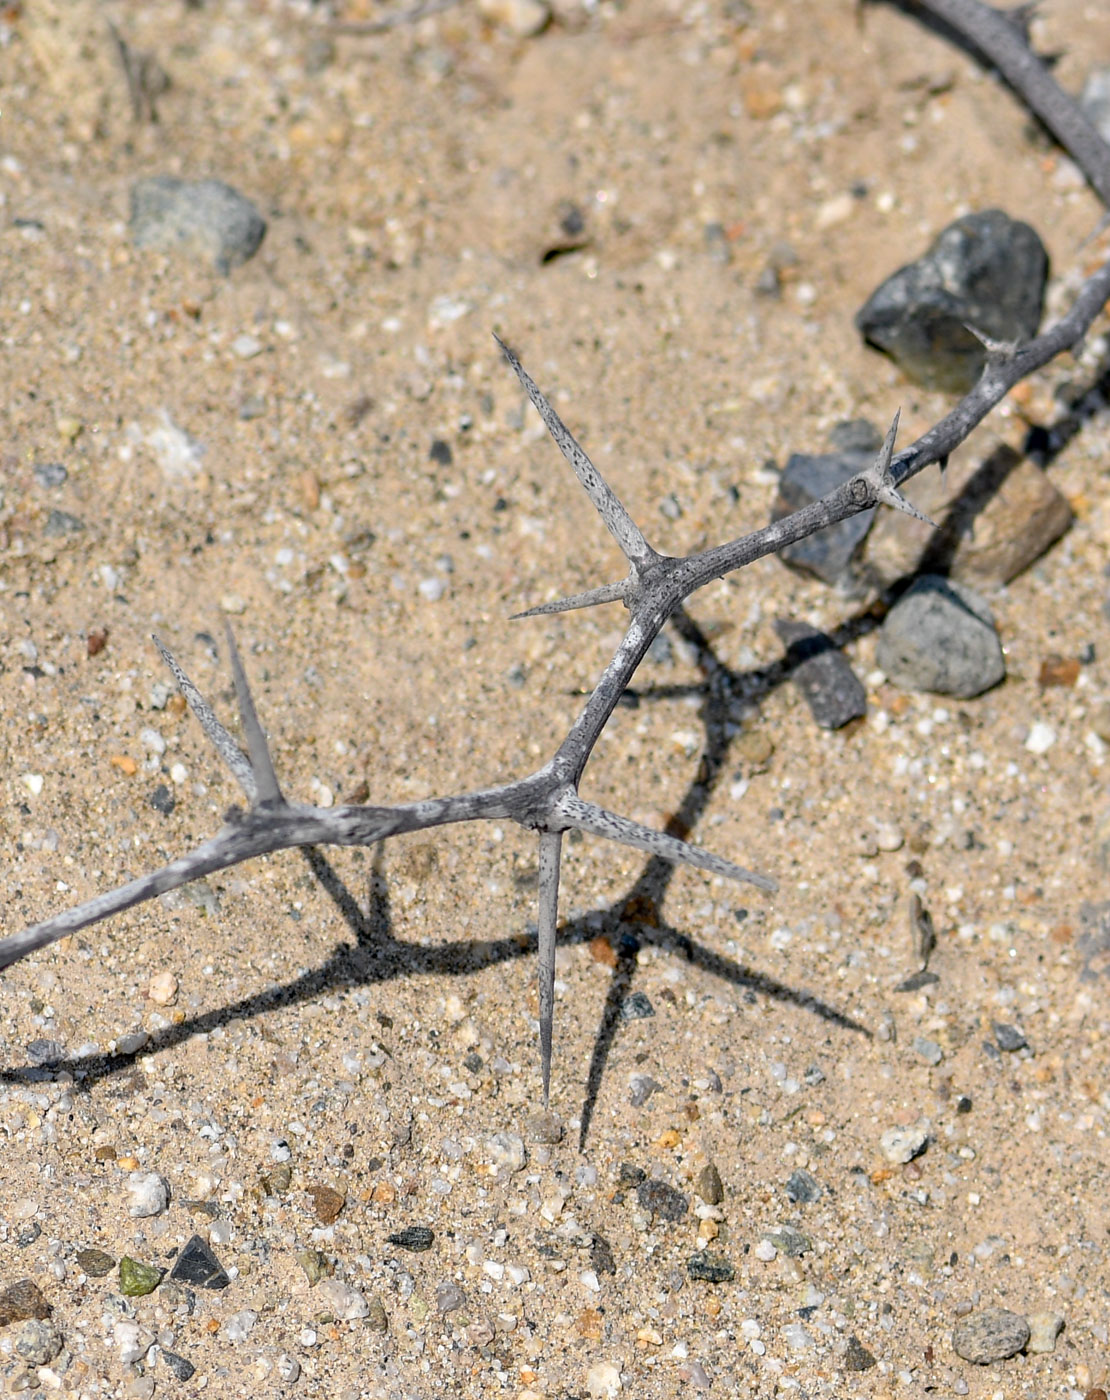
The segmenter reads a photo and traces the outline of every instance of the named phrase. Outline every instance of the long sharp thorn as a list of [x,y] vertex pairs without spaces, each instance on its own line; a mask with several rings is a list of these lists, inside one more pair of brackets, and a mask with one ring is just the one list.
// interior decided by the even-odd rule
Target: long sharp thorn
[[554,991],[560,859],[563,831],[540,831],[539,874],[538,962],[541,1058],[544,1106],[548,1107],[553,1037]]
[[229,623],[226,630],[234,682],[244,734],[247,741],[251,764],[257,790],[256,804],[285,804],[280,789],[265,736],[257,716],[253,700],[231,628]]
[[624,600],[627,589],[626,580],[616,583],[603,585],[590,591],[557,599],[510,615],[510,621],[545,615],[556,614]]
[[567,793],[557,801],[556,809],[561,819],[571,825],[598,836],[639,849],[674,863],[683,863],[735,880],[750,883],[768,892],[777,892],[778,884],[771,878],[749,870],[703,849],[642,825],[594,804],[586,802],[573,793]]
[[935,523],[897,490],[891,469],[893,450],[900,419],[900,409],[895,415],[874,464],[862,474],[873,488],[877,500],[935,528]]
[[257,786],[250,762],[238,747],[231,735],[220,722],[204,698],[169,650],[157,635],[152,635],[152,639],[206,736],[229,768],[252,806],[257,799]]
[[602,476],[521,364],[514,352],[495,335],[494,337],[563,455],[573,469],[609,531],[632,566],[638,568],[657,556],[619,498]]

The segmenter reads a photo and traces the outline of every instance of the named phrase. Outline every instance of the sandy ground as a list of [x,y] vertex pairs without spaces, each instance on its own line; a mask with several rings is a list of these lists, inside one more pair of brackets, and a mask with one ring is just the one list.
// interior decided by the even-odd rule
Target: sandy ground
[[[681,642],[655,651],[597,749],[583,792],[653,826],[692,802],[695,839],[781,880],[775,899],[582,840],[566,850],[552,1115],[540,1114],[534,971],[535,844],[517,829],[453,828],[370,852],[279,855],[66,941],[4,975],[0,1284],[32,1277],[51,1306],[64,1349],[40,1372],[21,1322],[0,1333],[3,1384],[95,1396],[676,1395],[1070,1397],[1106,1379],[1109,935],[1089,908],[1107,898],[1102,846],[1110,642],[1104,613],[1110,423],[1095,416],[1050,467],[1077,520],[1048,557],[990,598],[1007,651],[1008,680],[972,703],[901,694],[876,674],[868,630],[847,651],[869,688],[869,717],[845,732],[823,733],[778,671],[777,616],[837,627],[861,607],[769,560],[698,595],[690,609],[736,677],[723,758],[711,790],[694,791],[706,737],[699,666]],[[1034,223],[1052,253],[1054,310],[1096,257],[1097,203],[1004,89],[897,9],[836,3],[572,4],[543,35],[516,39],[465,5],[380,36],[330,38],[326,14],[276,1],[107,7],[133,49],[152,53],[172,80],[152,122],[133,120],[100,7],[83,0],[14,0],[0,20],[0,302],[5,394],[0,623],[4,931],[12,931],[163,862],[215,831],[236,790],[171,692],[149,634],[156,629],[226,717],[232,712],[222,622],[234,620],[287,793],[314,802],[456,792],[538,766],[562,737],[620,635],[620,609],[510,624],[510,611],[619,576],[619,558],[492,344],[494,330],[511,342],[660,549],[684,553],[764,523],[775,489],[766,462],[820,447],[841,418],[924,428],[947,407],[860,344],[850,318],[880,277],[916,255],[956,213],[997,205]],[[223,178],[254,200],[270,225],[259,255],[229,276],[129,246],[128,189],[153,173]],[[121,1300],[117,1272],[94,1278],[77,1254],[92,1247],[168,1269],[192,1233],[211,1240],[231,1285]],[[958,1316],[991,1305],[1064,1318],[1055,1349],[978,1368],[951,1350]],[[1052,0],[1035,30],[1069,89],[1110,58],[1110,9]],[[1062,416],[1054,390],[1093,372],[1099,341],[999,409],[967,453]],[[936,983],[897,992],[915,966],[906,912],[915,889],[937,922]],[[882,1133],[923,1129],[928,1149],[905,1167],[886,1160]],[[1051,654],[1083,660],[1074,686],[1041,687],[1039,666]],[[136,1218],[152,1173],[169,1185],[169,1209]],[[877,820],[905,839],[877,855],[865,834]],[[387,1239],[414,1224],[434,1235],[421,1253]],[[1019,1027],[1027,1048],[998,1051],[994,1023]],[[780,298],[755,290],[774,259],[784,264]],[[808,1204],[785,1191],[800,1169],[821,1189]],[[1043,754],[1024,747],[1036,723],[1055,735]],[[707,1255],[729,1281],[694,1278]],[[196,1368],[183,1382],[162,1352]]]

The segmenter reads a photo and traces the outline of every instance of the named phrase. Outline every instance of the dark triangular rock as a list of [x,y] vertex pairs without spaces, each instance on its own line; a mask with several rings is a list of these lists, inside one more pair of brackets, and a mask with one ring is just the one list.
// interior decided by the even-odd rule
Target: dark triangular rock
[[171,1280],[188,1285],[214,1290],[223,1289],[229,1285],[229,1277],[208,1244],[198,1235],[194,1234],[184,1247],[171,1272]]

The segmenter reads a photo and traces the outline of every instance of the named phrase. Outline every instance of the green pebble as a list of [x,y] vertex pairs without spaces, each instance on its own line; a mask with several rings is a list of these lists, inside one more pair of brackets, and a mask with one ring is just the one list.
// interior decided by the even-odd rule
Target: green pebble
[[120,1292],[126,1296],[133,1297],[147,1296],[157,1288],[163,1277],[163,1271],[156,1266],[138,1261],[128,1256],[123,1256],[119,1264]]

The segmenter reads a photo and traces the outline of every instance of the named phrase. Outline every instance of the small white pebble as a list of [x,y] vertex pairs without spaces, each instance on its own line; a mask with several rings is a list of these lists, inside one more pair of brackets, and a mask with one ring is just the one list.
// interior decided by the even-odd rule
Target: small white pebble
[[169,1194],[165,1180],[157,1173],[135,1171],[131,1173],[128,1179],[127,1188],[130,1199],[129,1214],[132,1218],[142,1218],[155,1216],[162,1213],[168,1208]]
[[753,1252],[756,1258],[764,1262],[771,1262],[776,1258],[778,1252],[776,1247],[770,1240],[762,1239],[755,1247]]
[[179,989],[178,979],[172,972],[163,971],[152,978],[147,988],[147,997],[157,1005],[164,1006],[172,1004],[176,997]]
[[1026,750],[1034,754],[1042,754],[1048,751],[1056,741],[1056,733],[1047,723],[1037,722],[1032,725],[1025,743]]
[[44,783],[44,778],[42,774],[27,773],[22,775],[22,782],[28,790],[33,796],[37,796],[41,794]]
[[439,601],[443,597],[447,586],[443,578],[430,577],[421,580],[418,585],[418,590],[422,597],[431,602]]
[[188,770],[183,763],[175,763],[170,770],[170,776],[175,785],[182,785],[188,780]]
[[596,1272],[590,1270],[582,1272],[579,1276],[579,1280],[584,1287],[595,1294],[601,1292],[601,1285]]

